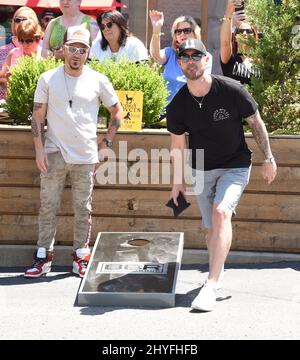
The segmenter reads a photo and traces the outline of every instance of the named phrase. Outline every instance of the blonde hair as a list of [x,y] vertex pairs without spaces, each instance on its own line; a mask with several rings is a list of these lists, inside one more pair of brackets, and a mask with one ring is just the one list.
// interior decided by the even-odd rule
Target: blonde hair
[[[35,24],[39,24],[39,21],[37,15],[34,10],[29,7],[25,6],[23,6],[16,10],[13,16],[13,18],[18,17],[25,17],[32,20]],[[11,30],[13,35],[16,36],[17,34],[15,28],[16,28],[15,25],[14,21],[12,21],[11,26]],[[26,19],[25,23],[27,21]],[[24,16],[23,14],[24,12]]]
[[189,16],[181,16],[177,18],[174,21],[171,29],[172,39],[172,47],[175,51],[177,49],[176,40],[175,30],[176,30],[179,24],[185,22],[189,23],[191,27],[196,39],[201,40],[201,30],[197,23],[196,22],[193,17]]
[[41,27],[38,22],[37,25],[34,20],[29,18],[27,21],[21,22],[17,30],[17,36],[18,40],[25,40],[30,39],[39,40],[42,36],[42,31]]

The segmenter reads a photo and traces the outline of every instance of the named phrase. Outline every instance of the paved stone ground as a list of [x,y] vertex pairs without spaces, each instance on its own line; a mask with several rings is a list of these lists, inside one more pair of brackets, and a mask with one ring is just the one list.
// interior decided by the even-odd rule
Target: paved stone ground
[[281,262],[279,263],[247,264],[229,264],[225,269],[224,287],[219,293],[217,309],[209,314],[190,310],[190,305],[207,275],[207,265],[183,264],[178,276],[175,307],[167,308],[77,307],[76,299],[81,280],[69,273],[70,268],[57,267],[46,277],[39,279],[25,279],[22,275],[24,268],[0,268],[0,339],[69,339],[124,340],[129,339],[163,340],[237,339],[300,339],[300,262]]

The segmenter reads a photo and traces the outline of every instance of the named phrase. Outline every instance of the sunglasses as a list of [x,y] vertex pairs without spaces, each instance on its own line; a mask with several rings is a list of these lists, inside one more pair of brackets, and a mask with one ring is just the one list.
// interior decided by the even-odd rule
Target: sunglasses
[[27,18],[16,17],[12,20],[16,23],[21,23],[23,21],[27,20]]
[[100,30],[103,31],[104,31],[106,27],[109,29],[111,29],[113,25],[113,23],[111,22],[106,23],[108,24],[100,24]]
[[25,39],[27,40],[22,39],[17,41],[22,44],[26,43],[27,44],[31,44],[37,40],[31,39]]
[[51,21],[54,17],[47,17],[47,16],[43,18],[43,21],[47,22]]
[[191,34],[193,30],[191,29],[193,28],[184,28],[182,29],[176,29],[174,32],[175,35],[180,35],[182,33],[187,34],[185,35],[190,34]]
[[192,55],[184,54],[183,54],[178,57],[180,61],[181,60],[184,63],[186,63],[191,60],[194,61],[198,62],[199,61],[204,57],[206,56],[205,54],[201,53],[193,53]]
[[254,33],[252,29],[237,29],[236,32],[236,34],[244,34],[242,33],[246,32],[246,34],[251,35],[255,34]]
[[88,49],[86,48],[81,48],[80,46],[80,48],[72,46],[66,45],[65,45],[68,50],[71,54],[76,54],[77,52],[81,55],[83,55],[87,53]]

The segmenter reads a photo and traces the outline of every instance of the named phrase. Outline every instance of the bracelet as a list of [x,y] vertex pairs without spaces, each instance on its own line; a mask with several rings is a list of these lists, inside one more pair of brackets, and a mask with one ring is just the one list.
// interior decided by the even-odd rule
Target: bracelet
[[105,143],[108,148],[112,149],[113,143],[113,141],[108,139],[105,137],[104,137],[102,141],[103,142]]
[[232,20],[232,17],[230,16],[225,16],[220,19],[222,21],[228,20]]
[[152,36],[156,37],[160,37],[160,36],[165,34],[161,32],[159,33],[152,33]]
[[275,158],[272,156],[264,160],[264,163],[268,163],[275,164]]

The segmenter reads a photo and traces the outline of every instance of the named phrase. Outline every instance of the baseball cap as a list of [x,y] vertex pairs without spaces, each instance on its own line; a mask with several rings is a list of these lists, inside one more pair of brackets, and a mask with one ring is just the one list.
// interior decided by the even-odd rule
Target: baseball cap
[[189,50],[196,50],[201,53],[205,55],[207,54],[206,48],[205,47],[201,40],[195,39],[189,39],[184,41],[180,44],[178,52],[178,56],[181,56],[184,51]]
[[88,47],[90,47],[90,33],[85,27],[81,26],[70,26],[67,31],[67,35],[66,44],[79,43],[81,43],[87,46]]

